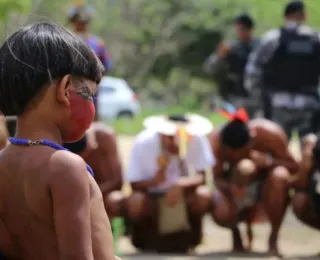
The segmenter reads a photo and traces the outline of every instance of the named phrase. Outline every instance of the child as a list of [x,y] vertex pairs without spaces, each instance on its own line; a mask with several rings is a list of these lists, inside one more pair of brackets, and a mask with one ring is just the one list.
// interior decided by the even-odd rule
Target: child
[[75,142],[81,138],[92,122],[95,114],[93,97],[103,73],[103,67],[88,46],[67,30],[56,24],[48,22],[40,22],[20,29],[8,38],[0,50],[0,111],[5,115],[17,115],[17,127],[16,136],[10,139],[11,144],[0,154],[0,252],[10,259],[66,259],[107,260],[115,259],[110,224],[105,211],[101,193],[96,183],[90,174],[91,170],[79,156],[65,150],[60,145],[64,142]]

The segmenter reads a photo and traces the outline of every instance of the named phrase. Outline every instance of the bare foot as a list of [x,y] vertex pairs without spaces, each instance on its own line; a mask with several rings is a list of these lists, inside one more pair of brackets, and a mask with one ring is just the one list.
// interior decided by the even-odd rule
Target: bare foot
[[233,252],[242,253],[246,251],[243,245],[240,232],[238,228],[234,228],[233,230],[232,228],[233,244],[233,250],[232,250]]
[[274,256],[282,259],[283,257],[283,255],[279,253],[279,250],[275,247],[271,248],[267,251],[267,253],[269,256]]
[[232,251],[234,253],[245,253],[249,251],[247,250],[242,246],[244,245],[234,245]]

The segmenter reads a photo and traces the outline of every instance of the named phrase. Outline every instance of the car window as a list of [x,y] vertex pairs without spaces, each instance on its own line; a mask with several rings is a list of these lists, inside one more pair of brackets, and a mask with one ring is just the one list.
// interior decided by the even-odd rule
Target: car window
[[109,94],[114,93],[116,91],[115,88],[108,86],[101,86],[101,89],[100,87],[99,92]]

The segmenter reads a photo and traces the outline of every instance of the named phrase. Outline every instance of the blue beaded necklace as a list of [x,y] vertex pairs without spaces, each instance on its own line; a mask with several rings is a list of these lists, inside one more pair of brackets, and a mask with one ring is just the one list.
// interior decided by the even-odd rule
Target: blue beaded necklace
[[[14,138],[9,138],[9,142],[16,145],[24,145],[28,146],[41,145],[47,146],[57,150],[62,150],[69,151],[69,150],[60,145],[45,139],[33,141],[28,139],[21,138],[17,138],[13,137]],[[87,170],[93,177],[94,175],[94,174],[92,169],[87,163],[86,168],[87,166]]]

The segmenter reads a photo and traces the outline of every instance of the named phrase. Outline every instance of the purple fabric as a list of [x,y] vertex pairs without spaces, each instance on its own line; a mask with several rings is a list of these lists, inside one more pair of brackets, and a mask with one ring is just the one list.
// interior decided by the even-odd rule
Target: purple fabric
[[106,71],[109,72],[111,68],[112,64],[111,57],[109,53],[105,47],[104,42],[98,37],[93,35],[89,35],[86,39],[85,41],[96,54],[99,58],[105,67]]

